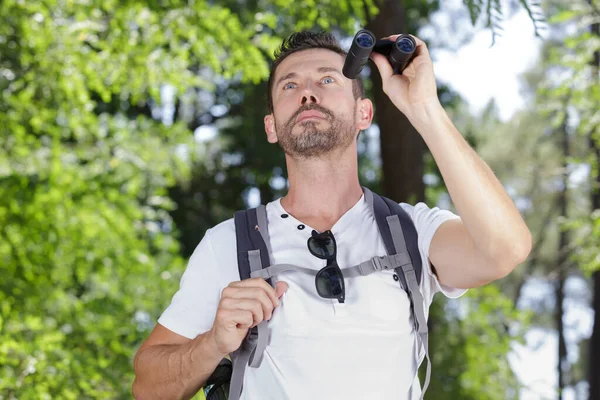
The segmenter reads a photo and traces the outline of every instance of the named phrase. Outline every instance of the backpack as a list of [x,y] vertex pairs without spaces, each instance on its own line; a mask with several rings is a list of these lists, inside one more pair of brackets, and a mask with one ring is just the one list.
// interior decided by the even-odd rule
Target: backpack
[[[375,218],[388,255],[370,259],[358,265],[342,269],[344,278],[362,276],[384,270],[395,269],[402,290],[406,291],[410,302],[411,313],[418,346],[422,346],[428,363],[424,385],[420,399],[422,400],[429,384],[431,369],[428,346],[428,329],[424,311],[423,297],[419,288],[422,277],[422,261],[419,253],[417,231],[410,217],[399,204],[385,197],[378,195],[363,187],[365,198]],[[237,249],[238,269],[241,280],[250,278],[261,277],[273,286],[271,277],[288,270],[298,270],[315,275],[318,271],[304,267],[288,264],[271,265],[269,256],[272,252],[270,246],[265,205],[252,209],[237,211],[234,215]],[[247,366],[255,368],[261,364],[264,351],[267,345],[268,333],[267,321],[263,321],[257,326],[251,329],[239,348],[230,355],[230,359],[223,359],[204,387],[207,400],[239,400],[241,395],[244,375]]]

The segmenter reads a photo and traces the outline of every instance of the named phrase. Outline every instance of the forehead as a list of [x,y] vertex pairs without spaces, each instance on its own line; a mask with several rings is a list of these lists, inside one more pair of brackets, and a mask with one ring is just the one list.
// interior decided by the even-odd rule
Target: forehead
[[342,55],[326,49],[309,49],[294,53],[285,58],[277,68],[275,79],[293,72],[298,73],[315,71],[322,67],[333,67],[337,69],[341,72],[345,59]]

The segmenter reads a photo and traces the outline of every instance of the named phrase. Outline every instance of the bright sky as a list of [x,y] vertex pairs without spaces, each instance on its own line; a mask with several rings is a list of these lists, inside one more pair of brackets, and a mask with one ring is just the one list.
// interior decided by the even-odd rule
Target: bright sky
[[[533,25],[525,10],[520,10],[516,15],[500,24],[504,29],[502,37],[497,37],[495,46],[491,47],[491,33],[488,29],[474,31],[472,41],[454,52],[443,50],[432,50],[432,55],[436,77],[453,88],[463,96],[474,113],[480,112],[493,97],[499,109],[501,119],[506,121],[518,110],[524,106],[524,97],[521,93],[520,76],[538,62],[542,41],[534,36]],[[521,400],[556,399],[555,388],[557,384],[557,336],[554,331],[550,332],[539,329],[531,329],[526,336],[527,346],[516,345],[509,358],[511,365],[522,383],[527,388],[521,391]],[[577,352],[573,343],[583,337],[590,337],[592,325],[592,312],[589,307],[567,302],[567,309],[564,319],[567,326],[567,336],[570,360],[575,361]],[[531,281],[524,287],[524,300],[538,298],[544,296],[553,297],[552,288],[548,283]],[[448,14],[442,11],[432,19],[436,27],[448,28],[450,24]],[[435,42],[436,35],[442,34],[438,29],[427,28],[418,34],[425,40],[429,38]],[[567,284],[581,291],[586,291],[585,282],[570,279]],[[443,2],[443,7],[449,7],[453,9],[464,6],[461,1],[454,0]],[[572,400],[576,398],[574,389],[570,388],[565,391],[565,400]]]
[[[432,55],[436,77],[463,95],[474,112],[482,110],[491,98],[496,98],[501,118],[506,121],[515,111],[524,105],[523,97],[520,93],[519,76],[536,64],[543,40],[534,36],[533,25],[525,10],[521,10],[511,18],[501,23],[503,30],[503,37],[496,37],[496,43],[491,47],[492,39],[491,30],[475,30],[472,41],[457,51],[439,50],[432,50]],[[435,25],[449,26],[448,13],[440,13],[434,19]],[[428,37],[436,34],[428,29],[421,33]],[[443,2],[446,7],[450,3],[457,1]],[[457,7],[465,8],[461,1]]]

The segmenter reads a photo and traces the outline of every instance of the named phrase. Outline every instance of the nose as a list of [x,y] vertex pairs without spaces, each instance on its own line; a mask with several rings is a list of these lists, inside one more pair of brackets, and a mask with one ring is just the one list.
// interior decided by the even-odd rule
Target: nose
[[303,95],[301,101],[301,105],[305,105],[307,103],[317,103],[318,105],[318,101],[316,97],[316,96],[312,95]]
[[320,99],[313,88],[312,85],[308,85],[303,89],[300,101],[300,105],[304,105],[308,103],[314,103],[318,104],[320,103]]

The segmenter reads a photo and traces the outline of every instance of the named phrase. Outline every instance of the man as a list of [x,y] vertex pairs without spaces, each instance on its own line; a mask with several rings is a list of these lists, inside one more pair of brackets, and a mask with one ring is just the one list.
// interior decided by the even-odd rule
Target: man
[[[416,347],[407,295],[400,290],[393,270],[346,280],[346,302],[322,298],[316,293],[313,276],[290,270],[275,277],[275,289],[260,278],[239,281],[233,220],[228,220],[208,230],[189,261],[178,292],[135,358],[136,379],[133,386],[134,396],[141,399],[190,398],[202,387],[221,359],[238,348],[249,329],[264,320],[269,320],[269,341],[261,366],[246,369],[242,400],[320,399],[417,399],[420,392],[416,371]],[[360,81],[347,79],[341,72],[346,55],[330,35],[302,32],[291,35],[282,45],[269,79],[269,114],[264,119],[267,141],[279,144],[285,153],[290,187],[286,196],[266,205],[273,264],[288,263],[319,270],[326,264],[307,249],[307,240],[315,233],[331,230],[337,243],[337,261],[342,269],[386,253],[373,216],[367,207],[357,173],[357,134],[370,126],[373,116],[373,104],[364,97]],[[500,182],[457,131],[438,100],[432,63],[425,43],[417,38],[416,56],[402,75],[395,75],[385,57],[374,52],[371,57],[381,74],[384,91],[422,136],[434,156],[459,215],[422,204],[400,204],[409,213],[417,229],[424,274],[420,284],[427,310],[437,290],[449,297],[458,297],[467,290],[506,276],[528,256],[531,246],[530,232]]]

